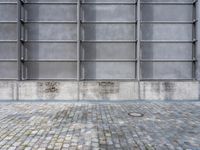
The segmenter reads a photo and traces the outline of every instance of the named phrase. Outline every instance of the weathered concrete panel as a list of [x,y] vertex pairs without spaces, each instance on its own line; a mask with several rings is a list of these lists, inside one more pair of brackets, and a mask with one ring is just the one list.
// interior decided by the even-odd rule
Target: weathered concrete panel
[[199,98],[199,83],[197,82],[160,82],[156,81],[154,82],[141,82],[140,90],[141,94],[141,99],[148,100],[198,100]]
[[76,82],[62,82],[50,81],[46,82],[42,81],[37,81],[39,82],[20,82],[19,85],[19,99],[22,100],[77,100],[78,96],[77,91],[78,90]]
[[[85,81],[79,83],[79,90],[78,87],[78,82],[50,81],[27,81],[23,82],[9,81],[0,81],[0,100],[79,100],[125,100],[138,100],[139,98],[138,93],[139,89],[138,82],[132,82],[110,81]],[[199,100],[199,82],[163,82],[156,81],[154,82],[140,82],[140,94],[141,100]]]
[[17,98],[17,89],[16,82],[8,81],[1,81],[0,84],[0,100],[16,100]]
[[80,99],[83,100],[134,100],[138,99],[138,86],[137,82],[128,82],[110,81],[96,81],[92,82],[92,81],[90,82],[81,82],[80,85]]

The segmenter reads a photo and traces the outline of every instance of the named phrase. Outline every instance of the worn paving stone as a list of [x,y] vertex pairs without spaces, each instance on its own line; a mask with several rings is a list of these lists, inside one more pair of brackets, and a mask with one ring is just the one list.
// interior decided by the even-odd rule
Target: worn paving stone
[[[200,102],[165,102],[143,103],[136,102],[134,103],[106,103],[102,104],[94,103],[80,103],[82,104],[74,103],[15,103],[11,104],[4,103],[0,103],[0,150],[62,150],[114,150],[190,150],[200,150]],[[144,117],[133,117],[127,114],[131,112],[138,112],[144,114]]]

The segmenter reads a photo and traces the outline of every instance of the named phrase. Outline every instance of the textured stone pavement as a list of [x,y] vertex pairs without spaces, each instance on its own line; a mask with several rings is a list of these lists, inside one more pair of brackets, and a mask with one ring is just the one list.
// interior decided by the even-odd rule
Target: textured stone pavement
[[[87,150],[96,150],[100,149],[111,150],[135,150],[139,149],[144,150],[174,150],[172,149],[180,150],[184,149],[200,150],[200,102],[181,102],[179,103],[131,103],[91,104],[87,103],[83,104],[57,103],[15,103],[11,104],[5,103],[0,103],[0,150],[15,150],[15,149],[19,150],[23,149],[28,150],[32,149],[39,150],[56,150],[63,149],[76,150],[80,149]],[[127,114],[130,112],[139,112],[145,115],[142,117],[132,117]]]

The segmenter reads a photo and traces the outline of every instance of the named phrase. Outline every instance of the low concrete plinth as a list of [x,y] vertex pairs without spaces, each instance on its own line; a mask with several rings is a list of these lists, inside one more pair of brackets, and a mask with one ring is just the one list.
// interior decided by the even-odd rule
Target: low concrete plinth
[[79,82],[73,81],[75,82],[67,81],[19,81],[21,82],[13,81],[0,81],[0,100],[121,100],[140,100],[138,99],[145,100],[199,100],[199,81],[177,82],[172,81],[168,82],[161,81],[163,82],[156,81],[154,82],[142,82],[141,81],[139,85],[138,82],[130,81],[84,81]]

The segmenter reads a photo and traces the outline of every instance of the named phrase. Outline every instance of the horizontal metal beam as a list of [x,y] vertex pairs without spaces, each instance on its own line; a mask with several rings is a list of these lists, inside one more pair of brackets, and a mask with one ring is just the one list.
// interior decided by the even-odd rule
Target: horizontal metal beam
[[[81,62],[135,62],[138,60],[134,59],[80,59]],[[77,62],[77,60],[75,59],[26,59],[28,60],[23,60],[23,62]]]
[[135,24],[138,22],[134,21],[83,21],[80,23],[85,24]]
[[194,2],[141,2],[142,5],[192,5],[196,3],[196,1],[192,1]]
[[28,60],[23,60],[23,62],[77,62],[77,60],[75,59],[26,59]]
[[[136,2],[82,2],[81,5],[136,5]],[[141,4],[146,5],[194,5],[192,4],[196,3],[196,1],[192,2],[141,2]],[[59,4],[63,5],[66,4],[73,5],[77,5],[77,2],[24,2],[24,4],[54,4],[52,5]],[[17,3],[15,2],[0,2],[0,6],[2,4],[13,4],[17,5]]]
[[81,5],[136,5],[136,2],[82,2]]
[[28,40],[26,41],[22,40],[22,42],[27,43],[75,43],[78,41],[74,40]]
[[[89,78],[83,79],[83,78],[80,80],[91,81],[131,81],[135,82],[138,80],[135,78],[123,78],[109,79],[102,79],[98,78],[100,79]],[[176,78],[172,79],[151,79],[153,78],[145,79],[144,78],[142,79],[141,77],[140,82],[145,81],[181,81],[185,82],[193,80],[192,78],[187,78],[183,79],[185,78],[181,79],[183,78],[179,79],[178,78],[174,79]]]
[[116,79],[110,78],[106,78],[108,79],[104,78],[81,78],[82,81],[136,81],[136,78],[114,78]]
[[80,42],[85,43],[135,43],[138,41],[134,40],[83,40]]
[[134,59],[87,59],[83,60],[80,61],[84,62],[135,62],[138,60]]
[[17,62],[19,60],[15,59],[0,59],[0,62]]
[[17,43],[17,40],[0,40],[0,43]]
[[[91,81],[137,81],[136,78],[122,78],[110,79],[112,78],[108,79],[98,78],[97,79],[95,78],[96,79],[92,78],[81,78],[82,81],[86,81],[84,80]],[[139,81],[182,81],[184,82],[191,81],[194,79],[190,78],[177,78],[167,79],[153,78],[155,79],[149,78],[143,78]],[[77,79],[75,78],[58,78],[60,79],[52,78],[28,78],[25,80],[29,81],[33,80],[44,81],[42,80],[47,81],[49,80],[54,81],[77,81]],[[18,80],[17,79],[17,78],[1,78],[0,81]]]
[[0,78],[0,81],[16,81],[18,79],[16,78]]
[[192,59],[141,59],[141,62],[194,62],[198,60]]
[[24,2],[24,4],[42,4],[55,5],[77,5],[77,2]]
[[[136,5],[136,2],[83,2],[80,4],[85,5]],[[193,1],[195,2],[141,2],[141,4],[146,5],[192,5],[198,1]],[[56,5],[54,4],[60,4],[62,5],[66,4],[73,5],[77,5],[77,2],[24,2],[24,4],[52,4]],[[13,4],[17,5],[17,3],[15,2],[0,2],[0,6],[2,4],[10,4],[14,5]]]
[[44,81],[50,81],[48,80],[53,81],[77,81],[77,78],[58,78],[60,79],[52,78],[30,78],[30,77],[25,80],[29,81],[33,80]]
[[197,20],[192,20],[194,21],[141,21],[142,24],[193,24],[197,22]]
[[[109,78],[111,79],[96,78],[98,79],[94,78],[81,78],[82,81],[86,81],[84,80],[91,81],[137,81],[136,78],[118,78],[113,79]],[[140,82],[141,81],[181,81],[185,82],[195,80],[191,78],[177,78],[167,79],[153,78],[155,79],[151,78],[141,78]],[[52,78],[28,78],[25,80],[29,81],[34,80],[43,81],[41,80],[48,81],[48,80],[55,81],[77,81],[77,79],[75,78],[58,78],[60,79]],[[1,78],[0,81],[18,80],[17,79],[17,78]]]
[[17,5],[17,2],[0,2],[0,5]]
[[0,21],[0,24],[17,24],[17,21]]
[[197,42],[197,40],[141,40],[142,43],[192,43]]
[[[35,23],[36,24],[77,24],[77,21],[25,21],[21,20],[22,23],[27,24]],[[0,21],[0,23],[1,23],[1,22]]]
[[186,81],[184,82],[190,81],[195,79],[189,78],[174,78],[168,79],[154,78],[142,78],[141,81]]
[[[195,21],[141,21],[142,24],[192,24],[197,22],[197,20],[193,20]],[[138,22],[136,21],[83,21],[80,23],[85,24],[135,24]],[[77,22],[75,21],[25,21],[21,20],[22,23],[27,24],[35,23],[42,24],[77,24]],[[17,23],[17,21],[0,21],[0,24],[13,24]]]

